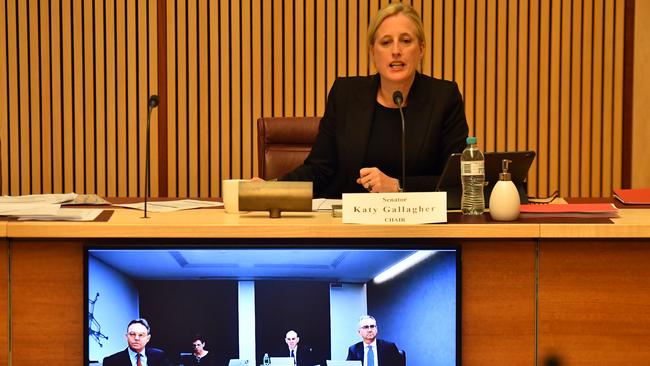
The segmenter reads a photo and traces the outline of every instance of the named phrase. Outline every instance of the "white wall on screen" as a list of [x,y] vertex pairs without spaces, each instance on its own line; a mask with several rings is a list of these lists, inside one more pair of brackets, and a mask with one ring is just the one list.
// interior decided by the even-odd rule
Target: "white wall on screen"
[[101,327],[101,332],[107,336],[108,340],[102,339],[103,348],[91,337],[89,337],[89,359],[100,361],[105,357],[126,348],[126,342],[125,335],[128,322],[139,317],[139,299],[137,290],[133,282],[125,275],[92,256],[88,256],[88,263],[88,297],[94,300],[96,292],[100,295],[95,305],[93,314]]
[[360,341],[357,329],[359,317],[367,313],[367,293],[365,284],[342,284],[341,287],[330,287],[331,342],[331,360],[346,360],[349,346]]
[[256,337],[255,318],[255,281],[239,281],[238,290],[238,312],[239,316],[238,320],[239,328],[239,332],[238,336],[239,342],[239,358],[249,360],[251,365],[258,365],[255,354],[256,345],[255,341]]

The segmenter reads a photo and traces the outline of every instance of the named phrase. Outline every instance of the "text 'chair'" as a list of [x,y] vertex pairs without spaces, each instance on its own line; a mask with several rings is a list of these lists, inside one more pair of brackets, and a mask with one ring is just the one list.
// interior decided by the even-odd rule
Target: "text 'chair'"
[[320,121],[320,117],[275,117],[273,118],[261,118],[257,119],[258,137],[258,159],[259,177],[266,180],[275,179],[287,173],[303,163],[316,139]]

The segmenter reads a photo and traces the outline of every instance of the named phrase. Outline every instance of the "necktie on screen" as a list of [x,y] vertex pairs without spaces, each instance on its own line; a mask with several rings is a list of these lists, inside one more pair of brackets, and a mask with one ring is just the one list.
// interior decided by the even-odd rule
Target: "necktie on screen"
[[142,366],[141,359],[141,355],[142,354],[138,353],[136,355],[137,362],[137,366]]
[[373,346],[368,346],[367,359],[367,366],[374,366],[374,353],[372,347]]
[[291,355],[290,355],[293,360],[293,364],[296,365],[296,360],[294,350],[291,350]]

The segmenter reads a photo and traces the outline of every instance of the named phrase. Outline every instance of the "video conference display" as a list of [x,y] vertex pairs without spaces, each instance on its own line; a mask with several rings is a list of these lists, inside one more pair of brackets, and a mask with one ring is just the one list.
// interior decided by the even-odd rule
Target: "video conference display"
[[[295,248],[241,249],[218,247],[183,248],[166,246],[119,249],[96,247],[87,249],[86,258],[87,332],[86,353],[89,366],[101,364],[106,357],[125,351],[137,332],[127,332],[127,326],[131,320],[145,318],[150,327],[145,349],[161,349],[171,365],[193,365],[195,361],[194,347],[197,336],[201,338],[212,363],[220,365],[262,365],[266,356],[277,365],[290,359],[290,347],[298,347],[297,366],[323,365],[354,358],[353,346],[361,341],[370,328],[359,323],[362,316],[371,315],[377,327],[372,329],[377,340],[394,343],[401,357],[378,363],[384,366],[394,362],[398,365],[460,365],[459,313],[459,252],[455,249],[410,248],[390,249],[335,248],[323,249]],[[404,266],[400,272],[382,280],[390,268]]]

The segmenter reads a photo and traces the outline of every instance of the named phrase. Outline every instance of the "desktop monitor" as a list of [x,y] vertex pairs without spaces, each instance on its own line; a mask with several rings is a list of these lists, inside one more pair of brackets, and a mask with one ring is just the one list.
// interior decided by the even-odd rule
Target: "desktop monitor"
[[[206,350],[215,354],[218,364],[228,364],[232,360],[249,360],[249,365],[261,365],[264,353],[273,358],[289,356],[285,336],[289,330],[297,331],[301,350],[298,355],[308,356],[314,364],[325,365],[327,360],[345,360],[350,346],[361,340],[357,332],[359,317],[367,313],[377,318],[378,338],[393,341],[407,356],[409,365],[460,365],[460,252],[457,247],[416,241],[392,243],[379,239],[380,245],[359,245],[313,246],[297,242],[265,247],[225,245],[148,245],[120,247],[108,244],[86,246],[85,277],[87,302],[85,309],[87,320],[85,343],[86,365],[126,349],[126,326],[131,319],[146,318],[151,326],[149,347],[163,349],[173,365],[182,365],[198,333],[204,340]],[[388,269],[403,265],[402,271],[386,279],[381,279]]]

